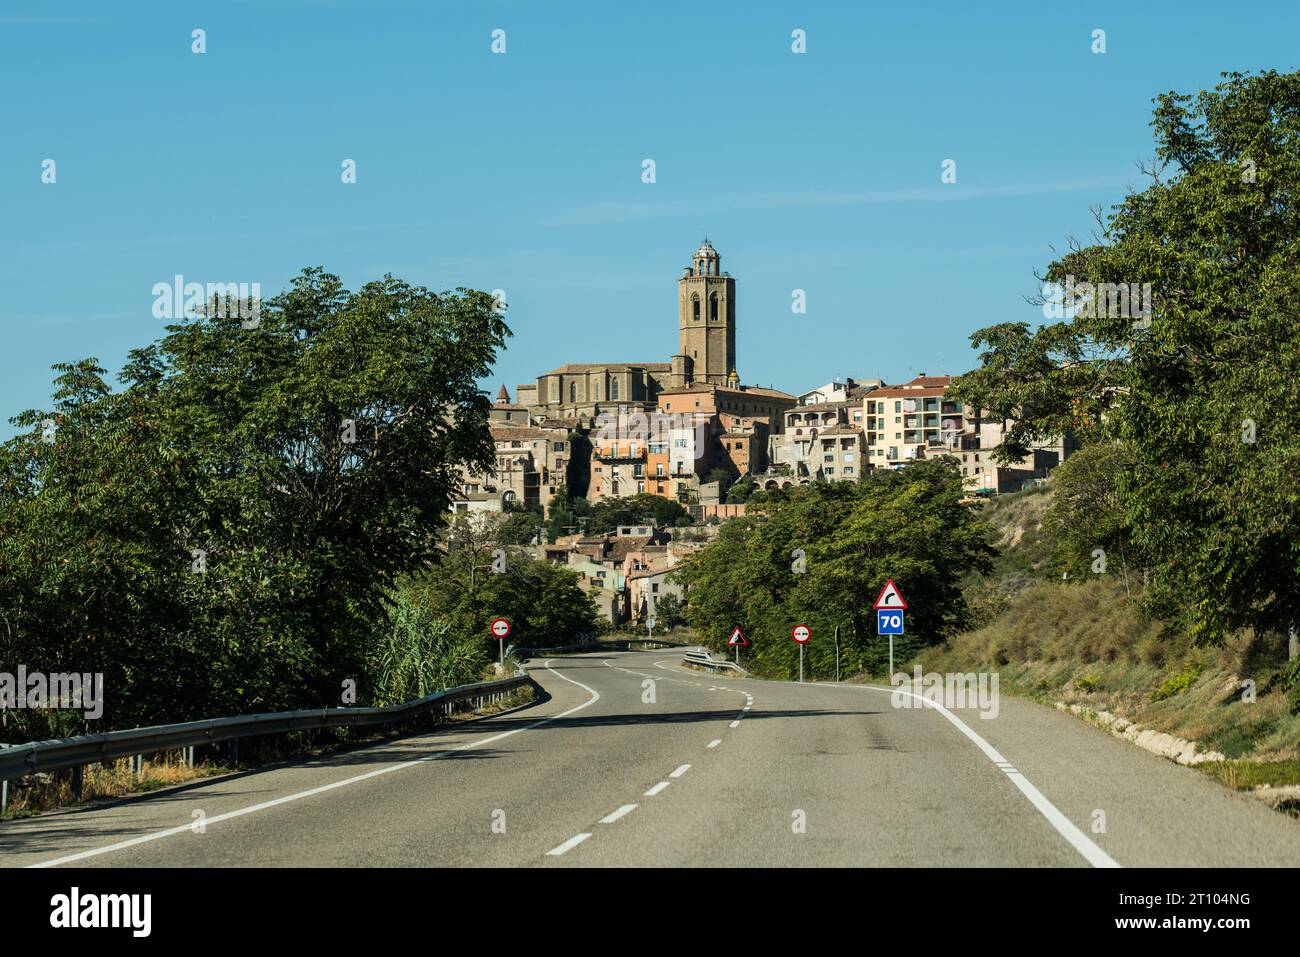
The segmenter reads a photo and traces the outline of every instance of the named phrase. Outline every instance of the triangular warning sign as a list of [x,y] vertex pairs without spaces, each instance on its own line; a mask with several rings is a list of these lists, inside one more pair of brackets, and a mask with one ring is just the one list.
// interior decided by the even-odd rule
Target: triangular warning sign
[[745,647],[749,646],[749,642],[743,634],[740,628],[737,625],[734,629],[727,643],[729,647],[741,646]]
[[881,591],[873,607],[875,609],[902,609],[906,610],[908,606],[893,580],[889,579]]

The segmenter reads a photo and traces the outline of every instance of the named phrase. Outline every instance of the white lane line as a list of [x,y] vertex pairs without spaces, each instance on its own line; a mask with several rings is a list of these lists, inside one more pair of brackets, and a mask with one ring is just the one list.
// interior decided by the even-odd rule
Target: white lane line
[[691,765],[689,764],[683,764],[670,773],[669,778],[679,778],[686,773],[686,771],[690,769]]
[[604,824],[610,824],[616,821],[638,807],[637,803],[623,805],[600,820],[599,823]]
[[710,749],[714,748],[721,744],[721,739],[715,739],[709,743],[706,747]]
[[650,789],[645,792],[643,796],[649,797],[657,795],[669,786],[671,782],[667,781],[661,781]]
[[[444,750],[416,759],[374,770],[342,780],[207,818],[204,825],[211,825],[309,797],[445,757],[449,755],[496,742],[514,735],[569,716],[590,706],[600,699],[600,694],[593,689],[552,669],[550,665],[555,658],[545,660],[543,666],[554,675],[580,687],[592,696],[587,701],[563,712],[511,730],[460,746]],[[28,865],[29,868],[45,868],[86,859],[183,833],[192,833],[193,823],[189,823],[128,839],[114,844]]]
[[922,706],[932,708],[940,713],[980,749],[995,765],[1008,767],[1002,769],[1006,775],[1040,813],[1070,845],[1095,867],[1117,868],[1121,866],[1076,826],[1020,772],[1006,769],[1011,765],[993,746],[958,717],[942,705],[921,695],[898,688],[887,689],[868,686],[860,686],[867,690],[888,694],[905,694],[922,702]]
[[752,706],[747,704],[747,705],[742,708],[742,711],[750,711]]
[[592,836],[591,832],[584,832],[576,835],[554,848],[547,852],[547,856],[560,856]]
[[739,725],[740,721],[738,720],[733,720],[728,727],[735,728]]

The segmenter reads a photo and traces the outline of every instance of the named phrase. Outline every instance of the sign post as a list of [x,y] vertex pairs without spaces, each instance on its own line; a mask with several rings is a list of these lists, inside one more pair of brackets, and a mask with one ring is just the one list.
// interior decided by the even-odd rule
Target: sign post
[[904,634],[904,611],[909,607],[892,579],[888,579],[873,606],[877,612],[878,635],[889,635],[889,676],[892,682],[894,670],[894,635]]
[[804,624],[797,624],[791,631],[792,639],[799,645],[799,682],[803,683],[804,667],[803,663],[804,657],[804,645],[810,640],[810,630],[808,626]]
[[648,637],[652,639],[654,629],[656,625],[656,618],[652,616],[647,619]]
[[497,618],[492,621],[490,628],[491,634],[498,638],[499,646],[499,662],[500,666],[504,671],[504,638],[510,635],[511,630],[511,626],[508,620],[504,618]]
[[740,628],[736,626],[728,640],[728,645],[735,648],[735,654],[736,664],[739,665],[740,657],[740,647],[750,645]]
[[837,685],[840,681],[840,627],[837,623],[835,627],[834,636],[835,650],[836,678],[835,678]]

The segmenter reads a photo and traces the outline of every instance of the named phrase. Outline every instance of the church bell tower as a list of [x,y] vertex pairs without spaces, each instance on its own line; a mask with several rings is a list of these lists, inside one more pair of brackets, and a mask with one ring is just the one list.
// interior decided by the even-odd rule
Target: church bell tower
[[706,238],[693,255],[691,266],[685,268],[679,283],[679,308],[680,356],[686,359],[685,363],[691,381],[725,385],[736,364],[735,349],[735,279],[720,270],[720,256]]

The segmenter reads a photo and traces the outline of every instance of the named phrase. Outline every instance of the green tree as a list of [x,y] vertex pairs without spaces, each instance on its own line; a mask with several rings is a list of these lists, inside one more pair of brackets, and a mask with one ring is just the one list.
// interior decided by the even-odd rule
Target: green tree
[[966,624],[967,612],[960,585],[964,575],[989,570],[992,551],[973,506],[962,504],[961,479],[952,461],[927,459],[897,471],[871,470],[861,483],[816,483],[791,489],[721,527],[718,540],[682,564],[675,576],[686,586],[688,616],[703,642],[721,651],[733,627],[740,626],[751,641],[750,664],[762,672],[790,676],[797,672],[798,652],[789,635],[794,624],[808,624],[814,636],[805,653],[813,675],[833,671],[835,625],[841,626],[843,667],[878,671],[887,656],[887,645],[876,640],[872,601],[887,579],[894,578],[912,605],[908,615],[909,641],[918,646],[940,642]]
[[602,534],[615,531],[619,526],[649,524],[662,528],[690,524],[690,513],[679,503],[664,497],[648,493],[640,493],[632,496],[603,498],[591,505],[591,520],[586,529],[590,534]]
[[27,411],[10,420],[24,431],[0,447],[0,659],[47,670],[103,671],[110,691],[100,729],[230,712],[337,704],[342,682],[366,672],[376,622],[386,621],[397,578],[432,562],[460,467],[490,468],[494,454],[486,423],[489,401],[478,389],[508,334],[489,294],[464,290],[439,294],[387,277],[352,293],[334,276],[312,268],[262,308],[255,328],[213,310],[169,327],[162,341],[132,352],[114,392],[93,359],[59,366],[53,409]]
[[596,610],[589,596],[579,588],[577,575],[565,566],[535,559],[520,548],[506,548],[502,557],[495,523],[461,516],[447,533],[447,553],[435,567],[411,577],[403,589],[413,603],[429,609],[430,615],[447,623],[453,636],[481,641],[495,657],[496,640],[489,635],[488,626],[495,617],[505,617],[512,623],[511,642],[536,646],[567,644],[579,636],[596,632]]
[[[1032,330],[1021,322],[976,331],[973,342],[986,345],[979,369],[958,381],[956,391],[962,400],[1016,420],[997,456],[1014,458],[1031,442],[1073,425],[1093,441],[1120,440],[1133,461],[1121,474],[1116,494],[1128,533],[1152,564],[1147,604],[1157,614],[1181,617],[1199,643],[1218,643],[1236,627],[1294,631],[1300,623],[1300,551],[1294,529],[1300,526],[1300,446],[1293,423],[1300,420],[1300,208],[1300,73],[1229,74],[1215,89],[1192,96],[1171,92],[1157,96],[1153,122],[1157,163],[1144,190],[1128,196],[1101,221],[1098,243],[1075,248],[1048,267],[1047,280],[1078,289],[1060,321]],[[1150,283],[1150,310],[1115,308],[1121,283],[1128,290]]]
[[728,489],[725,501],[729,504],[743,504],[747,502],[756,490],[757,485],[752,476],[747,474],[743,476]]
[[546,526],[548,542],[553,543],[560,537],[581,530],[590,518],[591,508],[584,497],[570,495],[568,485],[562,485],[550,502]]
[[1130,569],[1142,570],[1141,557],[1131,539],[1119,495],[1119,486],[1123,473],[1134,465],[1127,446],[1110,441],[1094,443],[1075,454],[1052,473],[1052,503],[1043,520],[1043,528],[1055,541],[1054,568],[1076,580],[1092,575],[1106,573],[1121,575],[1127,589],[1131,589]]

